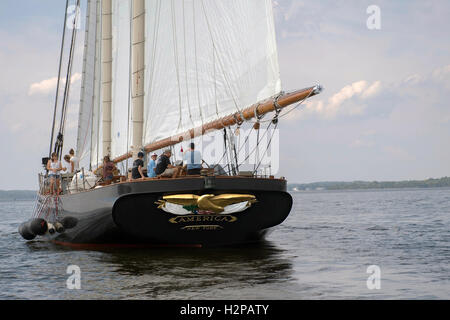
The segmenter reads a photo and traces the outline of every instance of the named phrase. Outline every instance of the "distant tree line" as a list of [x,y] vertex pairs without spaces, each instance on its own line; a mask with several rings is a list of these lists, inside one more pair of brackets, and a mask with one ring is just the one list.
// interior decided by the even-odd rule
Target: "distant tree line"
[[36,196],[37,192],[35,191],[24,190],[20,190],[4,191],[0,190],[0,200],[31,200],[36,198]]
[[418,180],[404,181],[387,181],[383,182],[373,181],[372,182],[366,181],[340,182],[323,182],[303,184],[288,184],[288,191],[301,190],[333,190],[356,189],[379,189],[402,188],[427,188],[450,187],[450,176],[437,179]]

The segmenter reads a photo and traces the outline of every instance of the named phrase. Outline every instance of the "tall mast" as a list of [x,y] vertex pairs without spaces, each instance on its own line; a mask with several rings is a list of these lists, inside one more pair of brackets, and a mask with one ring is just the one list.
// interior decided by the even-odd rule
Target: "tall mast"
[[51,137],[50,142],[49,157],[50,159],[52,151],[54,138],[54,133],[56,121],[56,116],[58,103],[60,84],[62,68],[62,64],[64,49],[66,31],[67,17],[67,13],[69,2],[69,0],[66,0],[65,13],[63,29],[62,41],[60,55],[58,74],[55,103],[53,119],[52,126]]
[[145,61],[145,0],[133,0],[132,3],[132,55],[132,125],[133,129],[132,142],[132,153],[134,158],[137,158],[137,153],[141,150],[143,141],[144,105],[144,83]]
[[112,119],[111,115],[112,95],[112,0],[103,0],[102,3],[102,94],[103,98],[102,109],[103,113],[102,117],[103,139],[103,155],[109,155],[111,151],[111,127]]

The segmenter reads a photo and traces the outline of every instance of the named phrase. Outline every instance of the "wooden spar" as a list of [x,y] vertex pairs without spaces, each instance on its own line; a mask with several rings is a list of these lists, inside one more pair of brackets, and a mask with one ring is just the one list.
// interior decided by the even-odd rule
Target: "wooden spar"
[[[278,108],[282,109],[295,103],[316,95],[320,93],[322,89],[320,86],[316,86],[280,95],[277,99],[269,99],[263,102],[251,106],[243,110],[222,118],[209,123],[204,124],[202,127],[195,128],[180,134],[149,144],[144,147],[145,152],[151,152],[172,146],[182,142],[182,141],[195,138],[213,130],[219,130],[251,119],[277,110],[276,102],[278,104]],[[132,151],[113,160],[116,164],[132,157]]]

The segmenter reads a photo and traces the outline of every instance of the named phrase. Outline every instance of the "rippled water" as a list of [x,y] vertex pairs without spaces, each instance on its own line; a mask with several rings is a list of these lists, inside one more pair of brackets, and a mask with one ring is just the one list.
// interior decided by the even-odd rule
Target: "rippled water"
[[[30,201],[0,202],[0,299],[354,299],[450,299],[450,189],[317,192],[294,193],[294,208],[288,219],[272,232],[265,243],[250,246],[207,249],[160,249],[73,250],[44,242],[25,243],[17,232],[18,224],[30,216],[34,203]],[[81,269],[81,290],[70,290],[66,288],[68,265],[78,265]],[[369,290],[366,283],[368,277],[367,268],[372,264],[381,268],[381,289]]]

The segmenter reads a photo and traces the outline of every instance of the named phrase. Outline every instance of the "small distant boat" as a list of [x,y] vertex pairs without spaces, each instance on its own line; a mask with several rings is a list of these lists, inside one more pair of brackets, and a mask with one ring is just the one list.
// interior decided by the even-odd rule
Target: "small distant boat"
[[[281,90],[272,6],[271,0],[184,0],[180,1],[144,0],[88,0],[87,9],[83,71],[76,155],[81,159],[89,159],[89,165],[74,175],[64,176],[62,180],[63,191],[59,196],[49,195],[48,172],[40,173],[40,189],[33,218],[19,226],[19,232],[27,241],[39,237],[62,244],[120,244],[227,245],[260,240],[272,228],[283,222],[289,214],[292,206],[292,197],[287,191],[287,179],[258,175],[258,168],[251,172],[241,172],[234,145],[234,131],[249,122],[255,130],[261,130],[261,118],[268,113],[273,117],[267,122],[276,127],[285,107],[303,101],[322,92],[319,85],[288,93]],[[109,185],[102,184],[96,174],[102,170],[102,157],[109,154],[115,163],[123,167],[140,152],[148,153],[169,148],[203,135],[214,130],[223,130],[228,173],[213,166],[203,169],[199,175],[139,180],[130,180],[125,171]],[[60,118],[57,135],[53,130],[50,141],[50,152],[56,152],[61,160],[77,30],[65,27],[71,23],[66,13],[60,64],[60,79],[67,31],[72,31],[62,103],[58,83],[53,128],[58,128],[56,121]],[[78,10],[72,24],[77,26],[80,15]],[[66,0],[66,10],[72,1]]]

